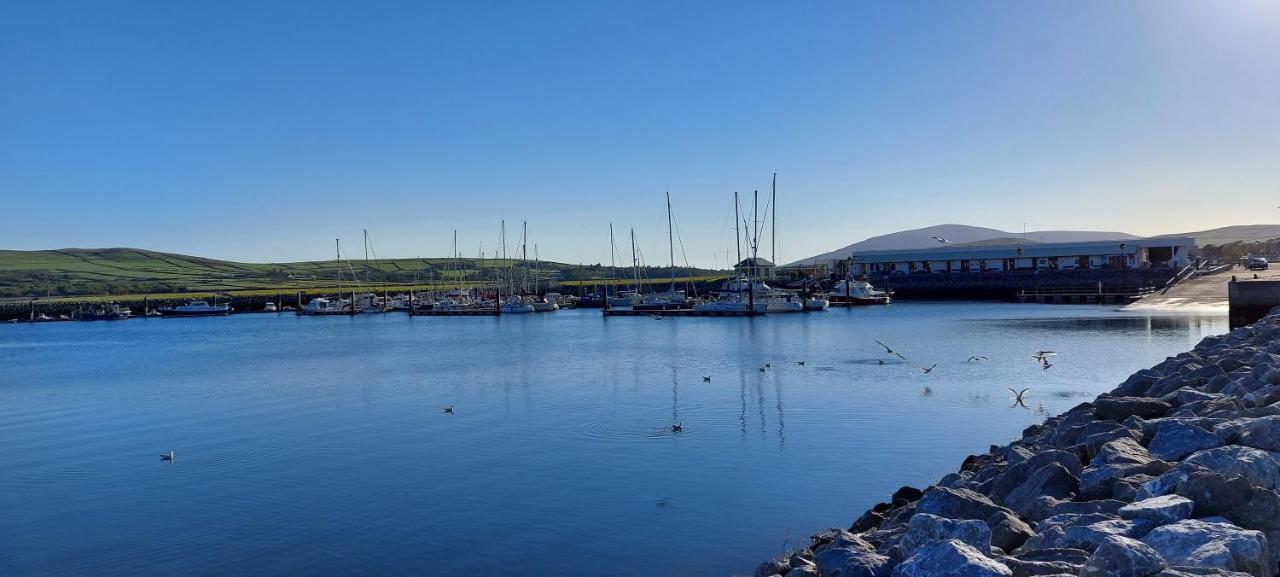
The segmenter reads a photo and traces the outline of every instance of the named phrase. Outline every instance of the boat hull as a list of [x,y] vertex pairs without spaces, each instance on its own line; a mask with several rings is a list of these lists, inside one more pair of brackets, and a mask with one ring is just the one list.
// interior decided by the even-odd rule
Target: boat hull
[[829,305],[833,307],[867,306],[872,305],[885,305],[890,304],[891,298],[887,296],[879,297],[857,297],[833,296],[829,298]]

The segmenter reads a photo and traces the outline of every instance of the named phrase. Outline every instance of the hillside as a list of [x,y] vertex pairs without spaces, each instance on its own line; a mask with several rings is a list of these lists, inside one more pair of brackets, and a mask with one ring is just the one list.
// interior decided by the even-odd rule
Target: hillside
[[1197,246],[1220,245],[1236,242],[1243,242],[1266,241],[1280,238],[1280,225],[1256,224],[1258,225],[1239,225],[1201,231],[1175,234],[1161,235],[1159,236],[1190,236],[1195,238]]
[[[338,272],[333,261],[311,261],[287,263],[243,263],[129,248],[71,249],[35,251],[0,250],[0,293],[2,297],[197,292],[246,290],[278,290],[330,287],[335,286]],[[493,278],[495,269],[505,268],[509,263],[496,260],[427,258],[423,259],[381,259],[370,262],[367,271],[363,261],[343,262],[342,269],[344,281],[350,283],[357,276],[363,284],[409,284],[419,281]],[[604,278],[630,278],[631,269],[611,271],[607,266],[542,262],[533,274],[561,280]],[[670,277],[669,268],[648,267],[641,273],[645,278]],[[677,268],[677,277],[715,274],[709,270]]]
[[936,247],[941,244],[933,236],[949,240],[953,246],[976,243],[990,244],[1002,238],[1012,242],[1026,238],[1025,242],[1076,242],[1119,239],[1132,239],[1140,237],[1126,233],[1103,231],[1028,231],[1026,235],[989,228],[955,224],[944,224],[918,229],[902,231],[873,237],[835,250],[798,261],[792,264],[801,264],[847,257],[850,253],[862,251],[915,249]]

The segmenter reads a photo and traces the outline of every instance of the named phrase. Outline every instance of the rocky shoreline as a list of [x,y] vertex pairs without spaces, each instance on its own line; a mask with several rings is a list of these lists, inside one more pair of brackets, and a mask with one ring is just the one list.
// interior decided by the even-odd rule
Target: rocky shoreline
[[810,546],[759,565],[756,577],[971,577],[1082,576],[1135,577],[1244,576],[1275,577],[1280,556],[1280,355],[1280,307],[1254,324],[1203,340],[1194,349],[1136,373],[1111,392],[1024,430],[1021,439],[966,458],[958,471],[923,490],[905,486],[857,519],[848,530],[831,530],[811,537]]

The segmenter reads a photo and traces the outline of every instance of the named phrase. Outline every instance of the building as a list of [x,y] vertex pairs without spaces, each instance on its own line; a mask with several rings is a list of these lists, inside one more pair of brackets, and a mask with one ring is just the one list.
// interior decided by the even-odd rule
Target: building
[[841,276],[851,271],[856,275],[932,273],[969,273],[1026,270],[1060,270],[1181,268],[1189,264],[1188,254],[1195,245],[1191,237],[1171,237],[1087,242],[941,246],[929,249],[894,250],[856,252],[848,258],[831,262],[832,272]]
[[770,261],[766,259],[758,257],[749,257],[734,265],[735,273],[741,277],[746,276],[752,278],[764,278],[771,279],[775,277],[776,265]]

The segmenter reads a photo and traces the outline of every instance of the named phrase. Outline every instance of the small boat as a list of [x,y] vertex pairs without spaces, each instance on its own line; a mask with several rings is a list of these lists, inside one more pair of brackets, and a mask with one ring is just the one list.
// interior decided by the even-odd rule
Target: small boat
[[807,297],[803,300],[804,310],[809,311],[818,311],[827,310],[830,305],[830,301],[826,298],[817,295]]
[[560,308],[559,304],[554,300],[543,297],[533,297],[530,303],[535,312],[551,312],[559,310]]
[[348,315],[356,314],[354,310],[350,305],[349,301],[342,299],[331,299],[323,297],[317,297],[309,301],[305,307],[296,311],[296,315],[305,316]]
[[749,309],[749,304],[746,299],[731,297],[723,297],[718,299],[704,302],[694,305],[693,310],[701,312],[718,312],[745,313],[749,310],[754,310],[754,314],[766,314],[768,311],[768,303],[760,301],[754,303],[754,309]]
[[262,311],[267,312],[278,312],[278,308],[274,302],[266,302]]
[[891,303],[891,293],[875,289],[870,283],[864,280],[855,280],[847,278],[838,283],[828,295],[830,306],[839,306],[885,305]]
[[525,302],[517,297],[511,297],[502,302],[499,308],[500,314],[522,314],[535,312],[534,306]]
[[116,320],[125,320],[130,318],[131,312],[127,307],[122,307],[117,303],[112,302],[92,308],[80,314],[79,319],[83,321]]
[[214,316],[224,316],[229,314],[233,311],[230,306],[226,304],[220,305],[211,305],[204,301],[193,301],[176,307],[164,308],[158,310],[161,316],[168,317],[191,317]]

